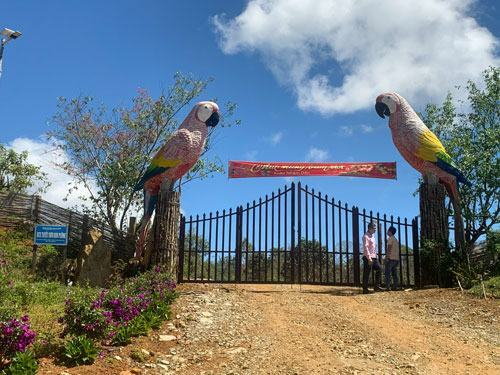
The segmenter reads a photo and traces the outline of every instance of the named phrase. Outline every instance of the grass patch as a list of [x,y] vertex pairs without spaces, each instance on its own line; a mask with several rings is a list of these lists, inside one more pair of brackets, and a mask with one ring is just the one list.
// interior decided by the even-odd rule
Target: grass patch
[[[487,297],[500,298],[500,276],[496,276],[484,281],[484,286]],[[483,297],[483,291],[481,283],[479,282],[469,289],[468,292],[478,297]]]
[[[43,354],[51,354],[54,348],[60,345],[61,340],[59,338],[63,328],[58,319],[64,313],[64,305],[67,293],[67,287],[61,283],[38,277],[30,272],[32,253],[32,233],[22,230],[7,230],[0,227],[0,321],[29,315],[31,328],[37,335],[33,349],[36,356]],[[39,258],[59,250],[51,246],[39,246]]]
[[[5,230],[0,227],[0,321],[9,321],[14,318],[19,319],[27,315],[29,319],[30,329],[36,333],[35,341],[30,343],[30,357],[20,355],[10,370],[26,375],[36,370],[30,369],[37,358],[49,356],[63,357],[66,364],[76,365],[93,363],[97,356],[101,340],[118,345],[125,345],[131,342],[131,338],[148,334],[151,329],[159,329],[163,321],[170,317],[170,304],[176,297],[175,284],[170,281],[170,276],[159,266],[133,278],[117,279],[107,290],[81,285],[66,286],[55,279],[60,271],[61,258],[60,249],[52,246],[42,246],[38,248],[38,260],[36,273],[31,273],[32,243],[32,233],[20,230]],[[0,349],[0,375],[8,363],[2,362]],[[11,334],[13,340],[21,339]],[[135,360],[140,360],[138,353]]]
[[26,280],[28,273],[25,271],[29,270],[31,259],[32,240],[30,240],[27,233],[19,231],[0,229],[0,274],[8,275],[10,279]]
[[33,348],[33,351],[36,357],[51,355],[64,343],[60,336],[63,330],[63,325],[57,320],[63,315],[66,296],[66,286],[53,282],[31,282],[11,281],[12,288],[0,288],[1,299],[0,312],[0,320],[6,320],[13,317],[16,318],[26,315],[30,317],[31,328],[37,334]]

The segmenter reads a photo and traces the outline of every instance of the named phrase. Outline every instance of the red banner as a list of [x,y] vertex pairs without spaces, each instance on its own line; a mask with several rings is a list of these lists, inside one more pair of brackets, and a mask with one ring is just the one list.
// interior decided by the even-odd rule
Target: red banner
[[237,161],[229,161],[228,174],[230,178],[269,177],[315,176],[338,176],[361,177],[389,179],[396,179],[396,162],[371,162],[339,163],[307,163],[293,162],[289,163],[283,162],[259,162]]

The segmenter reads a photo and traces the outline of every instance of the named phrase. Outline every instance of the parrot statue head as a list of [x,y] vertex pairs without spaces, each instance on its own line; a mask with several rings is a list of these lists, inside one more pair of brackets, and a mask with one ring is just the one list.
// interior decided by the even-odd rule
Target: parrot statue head
[[375,109],[377,113],[381,118],[385,118],[385,116],[389,116],[394,113],[398,110],[401,104],[401,98],[398,94],[394,93],[386,93],[379,95],[376,99]]
[[206,124],[207,127],[215,127],[218,123],[220,118],[219,113],[219,109],[216,103],[209,101],[204,101],[196,104],[195,109],[195,113],[196,119]]

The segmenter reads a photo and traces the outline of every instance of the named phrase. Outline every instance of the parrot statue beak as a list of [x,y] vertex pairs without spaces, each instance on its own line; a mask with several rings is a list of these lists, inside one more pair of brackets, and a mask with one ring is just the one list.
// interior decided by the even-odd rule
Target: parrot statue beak
[[390,111],[388,106],[384,103],[380,102],[376,102],[375,107],[375,109],[377,113],[381,118],[385,118],[385,116],[390,116]]
[[218,112],[213,112],[211,116],[207,119],[205,123],[207,127],[214,127],[219,123],[220,117]]

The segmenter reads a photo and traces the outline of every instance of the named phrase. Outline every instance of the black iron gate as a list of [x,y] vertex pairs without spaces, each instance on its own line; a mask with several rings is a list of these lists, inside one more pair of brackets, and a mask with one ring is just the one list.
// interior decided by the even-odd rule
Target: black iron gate
[[360,285],[362,264],[361,238],[370,222],[376,222],[378,226],[377,235],[378,249],[380,260],[385,256],[386,233],[389,226],[395,226],[400,246],[400,283],[405,286],[420,285],[418,234],[418,223],[415,217],[410,224],[407,219],[389,217],[353,207],[349,208],[347,204],[303,186],[298,182],[245,205],[219,212],[181,218],[178,282],[281,283],[297,283],[335,285]]

